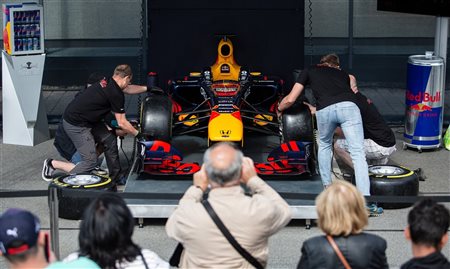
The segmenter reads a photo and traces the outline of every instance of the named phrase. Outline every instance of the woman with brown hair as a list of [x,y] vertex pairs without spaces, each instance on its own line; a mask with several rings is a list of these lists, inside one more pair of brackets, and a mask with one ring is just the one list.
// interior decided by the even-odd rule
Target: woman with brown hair
[[297,268],[351,268],[355,269],[359,268],[363,269],[374,268],[388,268],[385,251],[387,246],[384,239],[376,235],[364,233],[363,229],[368,223],[368,214],[362,194],[351,184],[345,181],[338,180],[334,182],[317,197],[316,202],[316,208],[318,215],[318,226],[326,235],[311,238],[304,242],[302,248],[302,255]]

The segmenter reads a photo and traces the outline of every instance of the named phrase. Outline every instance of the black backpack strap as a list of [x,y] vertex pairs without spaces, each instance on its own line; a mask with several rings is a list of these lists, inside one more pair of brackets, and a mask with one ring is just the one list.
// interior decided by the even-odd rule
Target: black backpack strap
[[141,257],[143,263],[145,267],[145,269],[150,269],[148,266],[148,265],[144,256],[142,252],[142,250],[140,250],[140,253],[139,253]]
[[174,267],[179,267],[179,265],[182,253],[184,249],[183,245],[180,243],[178,243],[174,251],[174,252],[169,260],[169,264]]
[[263,269],[264,267],[256,259],[239,244],[226,227],[220,219],[208,201],[208,200],[204,199],[202,203],[208,213],[211,217],[214,222],[229,242],[238,252],[244,258],[257,269]]

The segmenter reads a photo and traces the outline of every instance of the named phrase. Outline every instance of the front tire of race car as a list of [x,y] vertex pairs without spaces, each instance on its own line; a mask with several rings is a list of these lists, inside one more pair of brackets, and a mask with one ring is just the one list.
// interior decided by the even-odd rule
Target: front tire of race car
[[[375,165],[373,166],[369,166],[369,172],[371,195],[388,196],[417,196],[419,191],[419,176],[413,171],[404,167],[393,165]],[[385,208],[402,208],[411,206],[411,203],[381,203],[379,204]]]
[[170,142],[172,135],[172,102],[168,96],[162,93],[158,94],[153,94],[147,97],[144,101],[142,105],[141,113],[141,131],[144,136],[149,140],[161,140],[166,142]]
[[[112,191],[115,187],[111,179],[107,176],[92,174],[79,174],[75,175],[66,175],[55,178],[50,184],[49,188],[57,188],[58,208],[59,217],[72,220],[78,220],[82,218],[82,215],[85,209],[95,197],[83,197],[77,196],[77,192],[80,192],[88,190]],[[76,190],[73,192],[68,192],[65,190]]]
[[296,141],[309,142],[313,142],[314,139],[313,130],[312,116],[308,107],[302,103],[294,103],[291,107],[283,111],[282,120],[282,138],[283,142]]

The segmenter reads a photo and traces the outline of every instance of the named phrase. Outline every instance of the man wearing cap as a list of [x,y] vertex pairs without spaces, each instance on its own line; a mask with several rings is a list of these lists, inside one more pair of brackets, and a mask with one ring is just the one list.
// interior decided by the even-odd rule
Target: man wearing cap
[[12,208],[5,211],[0,217],[0,249],[1,253],[5,258],[9,268],[13,269],[46,268],[78,268],[95,269],[100,268],[94,262],[86,258],[81,258],[69,264],[65,264],[60,262],[54,263],[49,266],[49,263],[55,261],[55,257],[49,248],[48,234],[40,231],[40,223],[38,218],[30,212],[25,210]]

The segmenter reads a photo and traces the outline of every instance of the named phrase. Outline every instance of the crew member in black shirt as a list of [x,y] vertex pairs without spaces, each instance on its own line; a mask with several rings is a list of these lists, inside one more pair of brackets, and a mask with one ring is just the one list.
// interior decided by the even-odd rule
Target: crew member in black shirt
[[[360,111],[356,103],[356,97],[350,87],[350,79],[349,74],[340,69],[339,58],[336,54],[328,54],[321,58],[320,64],[316,65],[304,70],[299,76],[290,93],[284,97],[277,108],[278,114],[281,115],[282,111],[290,107],[302,93],[306,85],[310,85],[314,96],[317,102],[317,111],[316,116],[319,134],[319,140],[318,159],[320,175],[325,188],[332,182],[331,175],[331,156],[333,137],[336,127],[340,126],[344,133],[349,144],[350,153],[355,172],[356,184],[357,189],[365,196],[370,196],[370,184],[368,172],[368,167],[365,156],[364,147],[364,133]],[[367,205],[370,214],[375,216],[382,213],[383,209],[375,204]]]
[[[123,131],[134,136],[139,136],[139,131],[135,129],[125,117],[124,100],[125,102],[124,92],[131,82],[132,76],[131,66],[126,65],[118,65],[115,69],[112,77],[108,80],[103,80],[99,83],[94,84],[87,90],[82,91],[68,106],[63,115],[63,126],[65,131],[81,156],[81,162],[75,165],[73,163],[49,159],[45,160],[42,174],[43,180],[51,180],[53,171],[58,169],[70,174],[87,173],[95,169],[97,165],[97,157],[95,141],[102,143],[109,144],[104,139],[111,137],[103,121],[107,114],[113,112],[119,126]],[[111,179],[115,182],[120,172],[120,166],[117,147],[106,147],[104,151]]]
[[[395,136],[391,128],[386,123],[374,104],[362,94],[359,91],[354,76],[350,75],[351,87],[356,96],[356,103],[360,110],[363,122],[364,136],[364,148],[368,165],[378,165],[387,164],[389,156],[396,151],[396,141]],[[336,139],[334,146],[334,152],[338,160],[341,160],[352,169],[353,167],[348,148],[348,144],[344,137]]]

